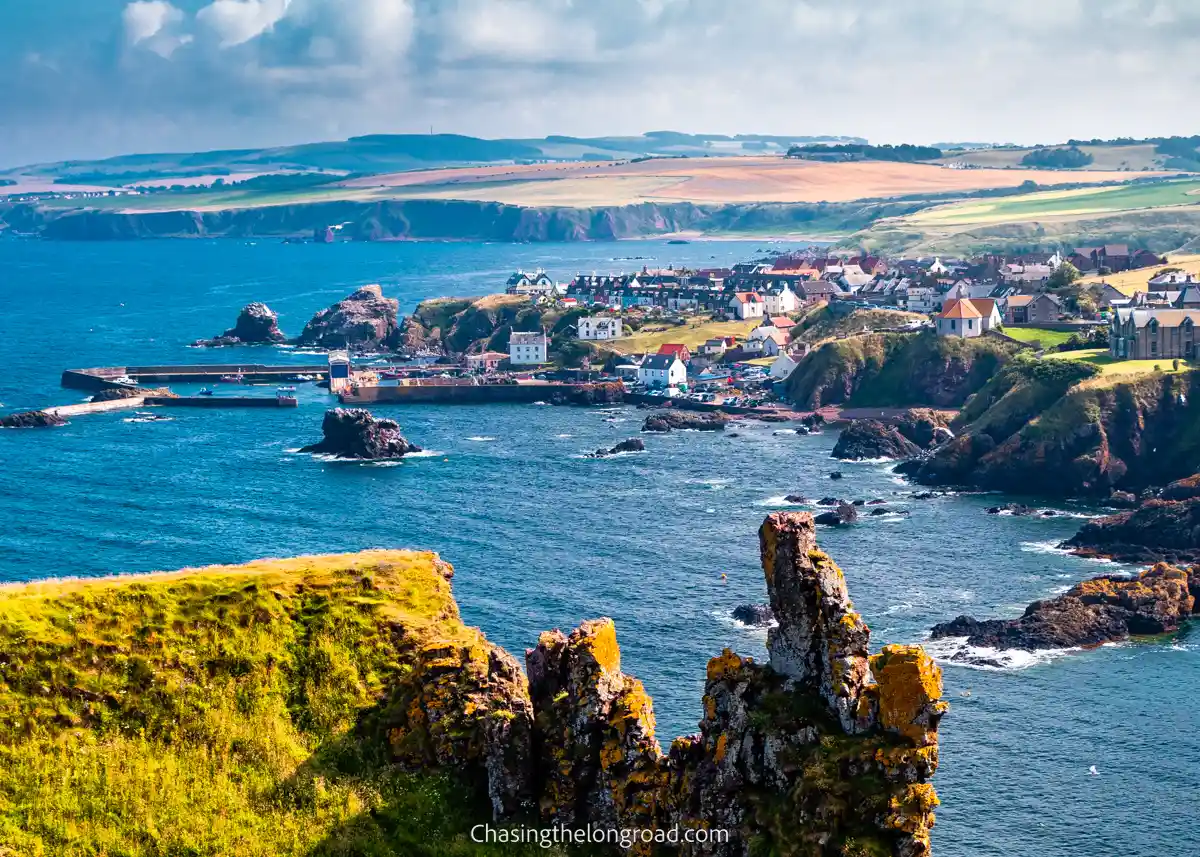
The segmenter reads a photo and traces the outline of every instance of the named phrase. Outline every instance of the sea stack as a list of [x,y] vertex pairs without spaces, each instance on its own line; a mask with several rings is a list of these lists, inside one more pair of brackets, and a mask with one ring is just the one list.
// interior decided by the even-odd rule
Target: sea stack
[[223,333],[209,340],[199,340],[194,345],[205,347],[221,347],[225,346],[278,344],[286,341],[286,337],[278,328],[276,313],[265,304],[260,302],[254,302],[246,306],[241,310],[234,326]]
[[383,297],[380,285],[368,285],[358,289],[346,298],[315,314],[305,327],[295,343],[300,346],[327,349],[351,349],[359,351],[389,350],[397,346],[399,338],[399,304],[397,300]]
[[368,410],[335,408],[327,411],[322,423],[323,441],[301,448],[301,452],[330,454],[340,458],[363,460],[384,460],[401,458],[405,455],[421,451],[420,447],[410,443],[401,433],[399,424],[393,420],[376,418]]

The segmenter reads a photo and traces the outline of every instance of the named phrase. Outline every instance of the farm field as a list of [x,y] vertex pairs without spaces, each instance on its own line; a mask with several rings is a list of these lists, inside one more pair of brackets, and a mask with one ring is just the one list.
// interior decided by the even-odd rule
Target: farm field
[[664,330],[660,324],[647,324],[648,328],[623,338],[595,344],[600,348],[621,354],[656,353],[661,345],[669,343],[681,343],[693,351],[708,339],[724,336],[746,337],[762,320],[743,321],[704,321],[683,326],[667,326]]
[[[138,197],[86,199],[85,207],[134,213],[173,210],[211,211],[338,200],[439,199],[469,200],[531,206],[598,207],[646,203],[692,202],[702,204],[845,202],[864,199],[931,196],[1015,187],[1030,181],[1043,185],[1129,180],[1130,173],[1099,170],[1073,171],[993,169],[954,170],[935,165],[885,162],[824,163],[775,157],[656,158],[624,162],[549,163],[430,169],[358,177],[316,187],[287,190],[243,190],[233,187],[183,194],[171,193]],[[49,207],[78,208],[81,201],[63,199],[44,203]]]
[[[1154,143],[1143,144],[1098,146],[1082,145],[1077,148],[1093,156],[1093,162],[1082,170],[1124,170],[1139,171],[1149,169],[1161,169],[1167,157],[1156,152]],[[1002,168],[1018,168],[1023,157],[1033,151],[1032,147],[1019,148],[1001,148],[973,150],[944,158],[943,163],[958,163],[981,167]],[[1066,172],[1076,172],[1080,170],[1066,170]]]

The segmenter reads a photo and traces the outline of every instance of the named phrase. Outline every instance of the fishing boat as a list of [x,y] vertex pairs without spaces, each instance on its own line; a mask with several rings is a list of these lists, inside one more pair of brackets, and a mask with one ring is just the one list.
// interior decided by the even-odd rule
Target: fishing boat
[[224,383],[229,383],[240,384],[244,382],[244,376],[240,373],[236,374],[220,376],[219,382]]
[[213,390],[206,388],[202,388],[198,393],[199,396],[213,396],[214,394]]

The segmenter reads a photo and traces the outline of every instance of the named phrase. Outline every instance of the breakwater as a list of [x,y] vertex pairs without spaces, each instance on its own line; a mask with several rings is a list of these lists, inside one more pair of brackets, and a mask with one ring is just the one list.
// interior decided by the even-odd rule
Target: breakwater
[[302,375],[326,377],[328,370],[327,364],[303,365],[246,364],[188,364],[106,367],[64,370],[61,377],[61,387],[94,392],[124,386],[115,380],[123,376],[141,383],[212,383],[231,376],[240,376],[245,383],[274,383],[299,379]]
[[557,395],[569,394],[574,391],[584,389],[587,385],[540,382],[505,384],[447,383],[403,383],[395,385],[360,387],[348,390],[339,395],[339,400],[346,405],[366,405],[374,403],[419,404],[459,404],[530,403],[538,401],[548,401]]

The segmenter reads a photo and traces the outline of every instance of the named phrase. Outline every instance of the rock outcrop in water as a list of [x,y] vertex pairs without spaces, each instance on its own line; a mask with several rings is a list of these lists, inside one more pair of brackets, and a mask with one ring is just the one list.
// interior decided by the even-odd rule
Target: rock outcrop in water
[[769,604],[744,604],[734,608],[731,614],[733,619],[745,625],[753,627],[766,627],[774,622],[774,615]]
[[358,351],[375,351],[392,349],[397,346],[399,339],[399,304],[397,300],[384,297],[380,285],[368,285],[358,289],[348,297],[314,315],[295,342],[298,346],[328,349],[350,349]]
[[841,433],[832,453],[833,458],[846,460],[880,459],[878,458],[904,459],[916,455],[921,451],[919,447],[902,435],[897,427],[872,419],[853,420]]
[[1101,576],[1080,583],[1063,595],[1031,604],[1020,618],[979,620],[966,616],[935,626],[932,631],[933,639],[966,637],[968,646],[1024,650],[1056,649],[1095,645],[1127,639],[1130,635],[1152,635],[1172,632],[1193,615],[1200,592],[1200,567],[1184,570],[1160,563],[1132,578]]
[[90,401],[93,403],[151,396],[167,398],[177,398],[176,394],[166,387],[156,388],[131,387],[122,385],[123,386],[110,387],[100,391],[91,396]]
[[646,432],[665,432],[688,429],[703,431],[715,431],[724,430],[730,419],[727,415],[721,412],[704,412],[673,409],[650,414],[645,420],[641,431]]
[[234,326],[212,339],[196,341],[193,345],[203,347],[218,347],[244,345],[257,345],[278,344],[286,341],[286,337],[278,328],[276,313],[265,304],[260,302],[254,302],[244,307],[239,314]]
[[624,453],[640,452],[645,451],[645,444],[640,438],[632,438],[620,442],[610,448],[599,448],[593,453],[589,453],[586,457],[593,458],[602,458]]
[[351,409],[337,408],[326,411],[322,424],[323,438],[320,442],[301,448],[301,452],[327,454],[342,458],[368,460],[383,460],[400,458],[408,454],[421,451],[420,447],[410,443],[401,433],[400,425],[392,419],[377,418],[365,409]]
[[[709,661],[699,734],[675,740],[666,754],[658,746],[652,702],[640,681],[623,673],[614,623],[608,619],[590,620],[571,633],[546,632],[526,655],[528,694],[524,694],[513,665],[494,649],[447,644],[429,649],[428,661],[407,681],[423,690],[401,691],[391,738],[401,759],[419,758],[475,773],[488,784],[494,810],[503,818],[515,807],[535,807],[546,824],[642,829],[664,835],[679,830],[727,832],[728,840],[680,844],[678,855],[737,857],[751,854],[928,856],[936,796],[929,780],[937,766],[937,726],[945,711],[938,668],[920,647],[890,645],[874,656],[868,654],[869,630],[851,607],[842,572],[815,544],[812,517],[804,512],[769,515],[759,534],[771,609],[779,624],[768,634],[769,666],[727,651]],[[634,854],[666,853],[643,842]]]
[[27,428],[50,427],[65,425],[68,421],[54,414],[44,411],[26,411],[7,415],[0,417],[0,428]]
[[1061,545],[1081,555],[1106,557],[1125,562],[1158,562],[1189,563],[1200,562],[1200,474],[1170,483],[1158,495],[1145,498],[1135,508],[1087,522],[1076,535]]

